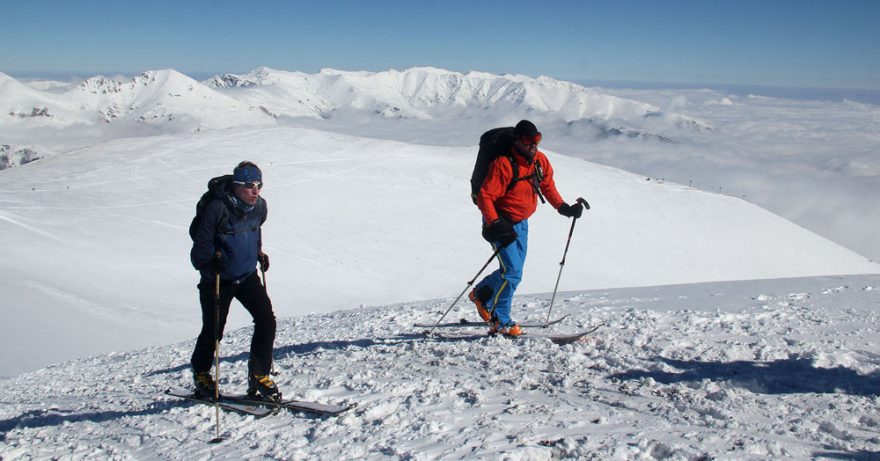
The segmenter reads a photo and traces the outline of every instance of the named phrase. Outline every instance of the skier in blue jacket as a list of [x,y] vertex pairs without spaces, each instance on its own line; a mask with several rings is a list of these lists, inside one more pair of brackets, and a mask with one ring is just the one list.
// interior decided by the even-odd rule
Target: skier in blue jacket
[[264,272],[269,269],[269,259],[261,247],[261,227],[267,216],[267,202],[259,195],[263,186],[261,170],[252,162],[242,162],[234,169],[231,183],[221,191],[215,193],[215,197],[205,208],[194,234],[191,261],[194,267],[200,271],[201,280],[198,286],[202,313],[202,326],[191,360],[196,393],[210,397],[215,395],[216,384],[210,372],[215,352],[215,323],[215,277],[219,273],[219,323],[217,330],[221,339],[232,298],[237,299],[252,316],[254,324],[248,367],[248,394],[254,396],[258,393],[267,398],[279,399],[281,394],[269,375],[272,367],[272,355],[276,330],[276,320],[268,294],[257,273],[256,267],[258,263]]

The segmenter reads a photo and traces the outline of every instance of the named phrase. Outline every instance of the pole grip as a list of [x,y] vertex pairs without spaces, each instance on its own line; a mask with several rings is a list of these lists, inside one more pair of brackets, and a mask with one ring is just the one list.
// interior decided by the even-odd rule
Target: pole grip
[[590,205],[589,204],[583,197],[578,197],[576,201],[577,202],[582,204],[586,210],[589,210],[590,209]]

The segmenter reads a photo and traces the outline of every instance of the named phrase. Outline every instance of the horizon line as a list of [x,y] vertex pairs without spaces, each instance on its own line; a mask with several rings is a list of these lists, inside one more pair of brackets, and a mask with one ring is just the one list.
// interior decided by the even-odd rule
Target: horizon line
[[[768,92],[767,96],[794,99],[854,99],[859,102],[880,105],[880,88],[784,85],[765,83],[742,83],[690,82],[637,80],[620,79],[586,78],[569,79],[550,77],[560,81],[571,82],[582,86],[626,90],[699,90],[706,89],[731,92],[745,95],[757,90]],[[102,76],[132,78],[154,69],[134,71],[5,71],[0,71],[18,80],[28,81],[41,80],[54,80],[66,83],[77,80],[83,80],[93,77]],[[255,69],[244,72],[224,72],[184,71],[172,69],[198,81],[206,80],[218,75],[233,74],[245,74]],[[486,71],[472,70],[471,72],[482,72],[500,76],[512,74],[500,74]],[[308,72],[293,70],[285,70],[268,67],[268,68],[285,72]],[[361,72],[335,69],[343,72]],[[408,69],[430,66],[413,66]],[[368,71],[378,73],[383,71]]]

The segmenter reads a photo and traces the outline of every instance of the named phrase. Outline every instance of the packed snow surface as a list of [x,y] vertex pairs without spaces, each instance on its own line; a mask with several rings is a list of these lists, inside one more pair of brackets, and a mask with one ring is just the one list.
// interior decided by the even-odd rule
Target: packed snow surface
[[[280,321],[276,352],[277,382],[286,397],[330,403],[356,403],[357,407],[338,417],[318,417],[285,411],[260,419],[227,412],[221,413],[222,444],[209,444],[215,433],[215,409],[162,395],[167,388],[188,386],[192,341],[77,360],[0,381],[0,456],[4,459],[510,459],[683,460],[706,459],[878,459],[880,455],[880,418],[877,414],[880,379],[880,318],[880,275],[712,283],[563,293],[555,302],[554,315],[571,315],[551,331],[574,332],[602,324],[599,330],[574,344],[558,345],[546,339],[487,337],[482,329],[439,329],[440,336],[426,337],[412,323],[437,321],[451,298],[294,317]],[[228,393],[244,391],[250,327],[228,333],[222,345],[221,386]],[[548,313],[549,295],[517,296],[513,314],[520,320],[542,320]],[[464,303],[452,311],[447,319],[477,318],[472,306]]]

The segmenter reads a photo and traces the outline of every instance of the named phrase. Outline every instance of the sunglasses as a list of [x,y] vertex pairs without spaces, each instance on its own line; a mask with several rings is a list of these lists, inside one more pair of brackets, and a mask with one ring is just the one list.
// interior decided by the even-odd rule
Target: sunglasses
[[528,146],[533,145],[537,145],[541,142],[542,138],[542,134],[540,132],[533,136],[524,136],[519,139],[524,145]]
[[250,189],[262,189],[264,183],[260,182],[241,182],[235,181],[232,183],[242,186],[243,188]]

